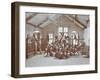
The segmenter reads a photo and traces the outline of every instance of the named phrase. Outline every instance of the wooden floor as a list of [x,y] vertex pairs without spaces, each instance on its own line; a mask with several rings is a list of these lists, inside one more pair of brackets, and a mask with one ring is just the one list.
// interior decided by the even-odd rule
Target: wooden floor
[[77,56],[72,56],[66,59],[58,59],[54,57],[49,57],[51,56],[47,57],[43,56],[45,55],[36,55],[27,59],[26,60],[26,67],[33,67],[46,66],[56,66],[69,65],[82,65],[89,64],[89,58],[85,58],[82,56],[81,55]]

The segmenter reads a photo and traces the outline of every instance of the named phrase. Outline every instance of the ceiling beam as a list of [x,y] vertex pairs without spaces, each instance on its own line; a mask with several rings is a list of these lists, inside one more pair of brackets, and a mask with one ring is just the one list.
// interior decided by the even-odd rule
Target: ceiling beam
[[25,23],[28,24],[36,28],[42,29],[44,29],[40,27],[31,23]]
[[88,28],[76,18],[74,18],[68,15],[63,15],[66,17],[71,21],[73,22],[83,29],[86,28]]
[[56,26],[58,26],[58,23],[56,21],[55,23],[56,19],[55,21],[53,20],[49,18],[49,22],[50,21]]
[[47,18],[37,25],[38,26],[40,26],[48,20],[49,18],[47,16]]
[[29,20],[37,15],[37,13],[33,13],[33,14],[26,18],[26,22],[30,21]]
[[[40,23],[36,25],[33,24],[28,22],[28,21],[25,23],[33,26],[36,28],[44,29],[40,27],[42,24],[46,22],[49,18],[48,17]],[[32,18],[37,15],[37,14],[33,16],[31,14],[30,18]]]
[[75,13],[75,20],[77,20],[77,16],[78,17]]
[[[51,21],[48,23],[52,23],[51,22],[56,26],[58,26],[58,25],[57,21],[52,19],[48,17],[47,16],[47,21]],[[56,15],[55,14],[55,16],[56,16]],[[45,20],[45,22],[46,22],[46,21]],[[41,23],[41,25],[42,25],[42,24]]]

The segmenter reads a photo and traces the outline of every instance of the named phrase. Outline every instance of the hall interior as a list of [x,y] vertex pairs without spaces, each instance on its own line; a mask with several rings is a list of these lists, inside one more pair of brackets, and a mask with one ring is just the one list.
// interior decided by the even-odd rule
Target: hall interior
[[25,16],[26,18],[25,35],[26,49],[26,65],[27,67],[38,66],[46,66],[59,65],[63,65],[80,64],[89,64],[89,56],[90,38],[90,26],[89,15],[77,14],[66,14],[44,13],[40,13],[26,12]]

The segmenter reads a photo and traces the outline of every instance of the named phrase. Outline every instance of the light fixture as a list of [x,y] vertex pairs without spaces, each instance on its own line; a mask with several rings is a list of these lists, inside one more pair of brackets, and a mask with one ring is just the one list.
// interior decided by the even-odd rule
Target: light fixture
[[34,28],[36,29],[32,32],[36,33],[39,33],[40,32],[38,28]]
[[39,33],[39,31],[34,31],[34,33]]

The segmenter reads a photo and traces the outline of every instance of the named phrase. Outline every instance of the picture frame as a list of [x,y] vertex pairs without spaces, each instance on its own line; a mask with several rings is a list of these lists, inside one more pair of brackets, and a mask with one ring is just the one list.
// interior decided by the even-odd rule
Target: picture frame
[[[51,76],[67,75],[78,74],[96,73],[97,73],[97,48],[97,23],[97,7],[95,6],[89,6],[73,5],[55,4],[38,3],[22,2],[13,2],[11,5],[11,76],[17,78],[34,77]],[[86,65],[66,66],[67,65],[57,66],[46,66],[32,67],[32,69],[28,69],[28,66],[26,69],[25,65],[26,55],[23,54],[27,54],[25,52],[25,21],[26,23],[25,18],[26,18],[25,14],[31,12],[40,14],[39,13],[49,14],[47,13],[60,14],[75,14],[79,15],[82,14],[89,15],[90,19],[90,38],[89,36],[90,42],[90,51],[89,49],[90,56],[89,61],[90,59],[90,64]]]

